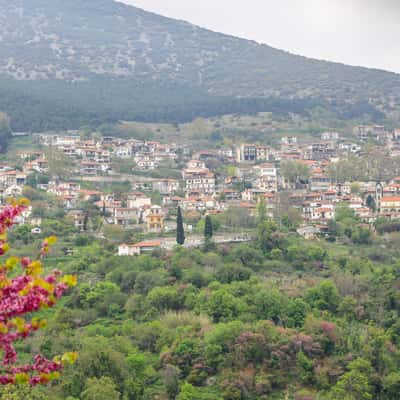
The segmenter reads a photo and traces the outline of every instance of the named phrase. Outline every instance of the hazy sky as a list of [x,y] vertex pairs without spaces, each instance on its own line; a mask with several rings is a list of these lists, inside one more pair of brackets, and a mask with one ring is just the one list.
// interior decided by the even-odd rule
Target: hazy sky
[[311,57],[390,70],[400,73],[400,0],[121,0],[126,3],[167,16],[185,20],[210,29],[258,41],[299,54]]

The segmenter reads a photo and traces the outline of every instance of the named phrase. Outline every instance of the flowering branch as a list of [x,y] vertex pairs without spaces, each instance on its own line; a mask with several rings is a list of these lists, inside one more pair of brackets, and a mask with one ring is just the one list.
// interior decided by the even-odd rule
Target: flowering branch
[[[67,353],[62,356],[49,360],[40,355],[36,355],[30,364],[17,366],[18,357],[14,346],[15,342],[26,338],[35,331],[45,328],[47,321],[36,318],[29,319],[26,315],[44,309],[53,307],[67,289],[76,285],[77,281],[76,277],[68,275],[62,276],[58,270],[46,276],[43,275],[42,259],[50,252],[51,246],[56,243],[57,238],[53,236],[43,241],[38,259],[32,260],[27,257],[10,257],[0,264],[0,349],[3,353],[2,369],[0,367],[0,384],[15,384],[28,383],[32,385],[45,384],[59,377],[61,371],[66,363],[73,363],[77,358],[77,353]],[[18,201],[14,200],[0,212],[0,255],[5,255],[11,248],[7,242],[7,232],[13,225],[17,217],[25,210],[28,203],[26,199]],[[18,267],[22,269],[22,273],[15,277],[9,277]]]

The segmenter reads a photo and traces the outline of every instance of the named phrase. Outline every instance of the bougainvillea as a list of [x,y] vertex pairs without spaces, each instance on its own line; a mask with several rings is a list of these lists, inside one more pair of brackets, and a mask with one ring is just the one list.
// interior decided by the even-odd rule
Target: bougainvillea
[[25,339],[34,332],[45,327],[46,321],[38,318],[32,317],[31,314],[43,309],[53,307],[66,290],[76,284],[76,276],[62,276],[59,271],[54,271],[48,275],[44,275],[42,260],[49,252],[52,245],[57,241],[56,237],[49,237],[43,241],[37,259],[26,257],[19,258],[14,256],[6,257],[11,248],[7,242],[7,232],[15,222],[17,217],[26,210],[27,200],[14,200],[0,211],[0,255],[4,257],[0,264],[0,347],[3,358],[0,374],[0,385],[28,383],[32,385],[45,384],[59,377],[61,371],[66,363],[73,363],[77,357],[76,353],[67,353],[49,360],[40,355],[36,355],[30,364],[18,365],[18,359],[14,344],[18,341]]

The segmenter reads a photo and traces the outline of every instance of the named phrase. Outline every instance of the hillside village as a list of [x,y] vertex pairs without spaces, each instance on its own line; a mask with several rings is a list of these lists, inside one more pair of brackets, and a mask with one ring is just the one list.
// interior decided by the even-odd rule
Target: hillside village
[[[256,214],[257,205],[261,200],[265,203],[268,216],[280,221],[284,214],[297,220],[299,234],[309,239],[329,235],[337,208],[346,204],[367,229],[371,229],[377,218],[382,217],[392,220],[400,217],[400,129],[390,131],[381,126],[356,126],[350,139],[343,137],[337,132],[322,132],[319,138],[311,142],[295,136],[283,136],[277,148],[253,143],[243,143],[211,149],[195,150],[182,143],[165,143],[113,137],[81,138],[78,131],[65,134],[34,134],[33,141],[38,147],[34,150],[20,150],[16,155],[20,166],[16,169],[11,163],[0,167],[1,198],[23,195],[25,185],[30,184],[32,176],[48,176],[43,182],[36,182],[36,188],[56,197],[77,229],[82,232],[88,230],[88,211],[79,206],[88,201],[101,214],[102,226],[113,225],[141,232],[146,240],[136,243],[120,243],[119,255],[135,255],[158,247],[173,248],[174,242],[176,208],[180,206],[186,217],[187,246],[199,245],[201,241],[195,231],[195,223],[205,215],[220,215],[238,209],[241,216],[250,218]],[[49,148],[68,158],[73,164],[68,177],[60,176],[50,168],[46,155]],[[222,228],[219,241],[242,241],[250,237],[244,228],[238,227]],[[349,160],[355,165],[361,160],[371,167],[371,176],[363,179],[352,179],[348,172],[353,169]],[[32,225],[32,232],[40,232],[41,220],[28,210],[19,223]],[[113,182],[125,182],[131,190],[115,193],[103,190],[99,186]],[[173,177],[158,178],[151,174],[161,169],[174,172]],[[125,165],[124,174],[115,170],[121,162]],[[97,189],[87,189],[87,181],[92,183]],[[373,147],[373,152],[364,152],[365,146]],[[388,160],[394,162],[385,172]]]
[[297,1],[207,2],[118,0],[0,0],[0,347],[0,400],[400,400],[400,57],[396,56],[396,37],[400,36],[400,1],[302,2]]

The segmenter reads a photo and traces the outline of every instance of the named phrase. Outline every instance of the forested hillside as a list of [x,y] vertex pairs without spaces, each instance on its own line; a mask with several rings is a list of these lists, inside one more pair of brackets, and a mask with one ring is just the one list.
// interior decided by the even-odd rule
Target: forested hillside
[[13,127],[19,130],[39,130],[49,128],[73,128],[84,123],[114,121],[120,118],[160,121],[188,121],[197,116],[209,116],[237,112],[271,111],[277,109],[282,112],[298,111],[304,112],[317,104],[335,112],[341,118],[348,118],[348,113],[379,120],[383,112],[386,116],[398,117],[400,76],[392,73],[308,59],[253,42],[209,31],[187,23],[170,19],[110,0],[67,1],[55,0],[0,0],[0,109],[11,115]]

